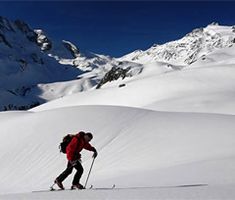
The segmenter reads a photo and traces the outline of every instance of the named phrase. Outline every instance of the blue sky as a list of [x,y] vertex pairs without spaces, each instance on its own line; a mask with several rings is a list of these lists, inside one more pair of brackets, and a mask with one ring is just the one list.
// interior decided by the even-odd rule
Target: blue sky
[[215,21],[223,25],[235,25],[235,2],[230,1],[226,2],[210,1],[206,2],[200,1],[196,2],[176,1],[168,1],[164,2],[152,1],[145,2],[138,1],[134,2],[132,1],[126,2],[122,1],[118,2],[97,2],[55,1],[26,1],[18,2],[10,1],[8,2],[0,2],[0,15],[8,18],[12,20],[21,19],[30,25],[31,28],[41,28],[52,38],[58,40],[66,39],[72,42],[78,46],[82,51],[89,51],[118,57],[138,49],[146,49],[155,44],[160,44],[180,38],[195,28],[203,27]]

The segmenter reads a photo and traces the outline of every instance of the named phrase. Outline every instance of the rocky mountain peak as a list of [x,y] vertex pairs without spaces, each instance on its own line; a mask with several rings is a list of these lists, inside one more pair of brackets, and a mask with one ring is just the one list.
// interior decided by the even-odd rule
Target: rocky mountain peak
[[33,32],[32,28],[31,30],[30,27],[28,26],[29,25],[24,22],[20,20],[15,20],[15,22],[14,22],[17,28],[24,33]]
[[2,33],[6,31],[14,31],[14,28],[13,28],[11,23],[8,19],[1,16],[0,17],[0,32],[2,32]]
[[20,20],[16,20],[14,23],[19,30],[26,35],[26,36],[31,42],[35,42],[36,44],[37,40],[37,34],[33,31],[34,30],[30,28],[29,25],[24,22]]
[[41,48],[42,51],[47,51],[51,49],[52,47],[52,43],[48,37],[46,35],[43,30],[39,29],[33,31],[37,34],[37,43]]
[[62,40],[63,44],[72,55],[74,58],[78,57],[80,54],[79,50],[75,45],[68,41],[64,40],[63,41]]

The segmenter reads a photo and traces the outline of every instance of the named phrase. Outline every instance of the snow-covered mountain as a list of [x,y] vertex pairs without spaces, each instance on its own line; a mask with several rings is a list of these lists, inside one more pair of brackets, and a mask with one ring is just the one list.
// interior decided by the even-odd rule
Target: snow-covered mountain
[[[60,97],[90,89],[101,82],[106,73],[113,69],[128,69],[129,73],[124,76],[131,76],[137,73],[141,70],[141,65],[130,62],[120,62],[109,56],[99,55],[91,53],[85,53],[80,52],[79,48],[70,42],[65,40],[61,41],[55,41],[46,35],[44,31],[40,29],[33,30],[25,22],[18,20],[12,21],[0,16],[0,74],[1,78],[0,83],[0,93],[2,97],[0,101],[0,110],[23,109],[27,109],[34,106]],[[55,83],[60,82],[60,84]]]
[[[37,110],[42,110],[50,108],[59,108],[62,104],[66,106],[87,105],[112,105],[148,108],[153,110],[185,112],[204,112],[228,114],[235,114],[235,98],[234,94],[235,82],[235,46],[231,37],[234,36],[233,27],[214,25],[210,25],[199,35],[206,35],[207,31],[221,36],[220,45],[211,47],[211,43],[205,39],[201,46],[203,46],[198,53],[195,62],[188,64],[182,61],[183,57],[185,61],[187,57],[180,56],[179,60],[175,60],[176,64],[172,60],[168,61],[158,61],[152,60],[143,52],[144,60],[137,62],[131,61],[135,64],[140,63],[136,76],[128,77],[104,84],[100,90],[90,90],[86,92],[74,94],[76,101],[71,100],[70,96],[55,100],[34,109]],[[193,33],[189,34],[179,41],[171,42],[178,47],[182,41],[192,37]],[[127,56],[117,59],[120,62],[125,62]],[[191,49],[185,48],[183,55]],[[188,41],[187,46],[193,45]],[[158,48],[169,45],[170,43]],[[152,57],[156,54],[151,53]],[[66,102],[65,104],[61,102]]]
[[198,28],[189,33],[181,39],[174,41],[166,43],[167,44],[159,45],[155,44],[150,48],[144,51],[140,50],[137,50],[129,54],[122,57],[121,60],[127,60],[144,64],[148,62],[166,62],[173,65],[181,65],[186,66],[191,64],[195,62],[199,59],[204,59],[207,55],[216,50],[224,48],[233,46],[235,42],[235,26],[228,27],[230,26],[221,26],[216,23],[213,23],[204,28]]
[[[81,72],[77,69],[68,65],[60,65],[57,61],[41,51],[40,44],[37,39],[38,35],[25,23],[19,20],[13,21],[0,17],[0,93],[1,97],[0,104],[0,110],[15,109],[26,109],[46,101],[40,99],[39,95],[41,91],[36,85],[40,83],[52,83],[60,81],[66,81],[75,79]],[[37,95],[31,95],[31,89],[37,90]]]
[[[27,111],[0,112],[0,181],[0,199],[107,199],[234,199],[235,173],[235,134],[235,63],[234,28],[214,24],[190,33],[182,39],[152,48],[140,53],[136,52],[120,58],[112,58],[108,56],[93,54],[84,54],[70,42],[66,41],[55,44],[42,30],[32,31],[28,30],[26,25],[19,29],[17,23],[1,18],[0,28],[1,32],[0,48],[1,52],[1,80],[1,100],[17,102],[18,98],[35,97],[48,102]],[[94,138],[91,142],[97,149],[99,154],[94,164],[88,184],[97,187],[112,187],[114,183],[117,188],[124,187],[124,190],[99,190],[47,192],[31,193],[32,190],[47,189],[66,165],[66,156],[59,153],[58,146],[65,134],[74,133],[81,130],[94,133]],[[83,165],[85,170],[81,182],[85,182],[92,160],[90,152],[84,151],[82,155]],[[70,188],[72,175],[64,183],[66,188]],[[30,56],[32,51],[38,56],[37,62]],[[27,62],[25,67],[19,58],[24,58]],[[32,87],[22,89],[26,82]],[[22,90],[14,90],[20,86]],[[20,50],[22,44],[24,51]]]
[[[41,29],[32,29],[24,22],[19,20],[11,21],[1,16],[0,21],[0,93],[2,97],[0,101],[0,110],[27,109],[43,103],[69,95],[91,90],[92,91],[109,86],[108,82],[112,82],[118,88],[126,86],[126,83],[139,77],[149,77],[148,73],[161,75],[165,73],[177,71],[184,73],[184,69],[193,69],[196,65],[201,67],[221,63],[233,63],[235,35],[235,28],[232,26],[221,26],[217,24],[211,24],[204,28],[198,28],[189,33],[181,39],[161,45],[154,45],[149,49],[144,51],[139,50],[119,58],[113,58],[109,56],[82,52],[72,43],[66,40],[60,41],[55,41],[51,38]],[[160,101],[159,96],[153,101]]]

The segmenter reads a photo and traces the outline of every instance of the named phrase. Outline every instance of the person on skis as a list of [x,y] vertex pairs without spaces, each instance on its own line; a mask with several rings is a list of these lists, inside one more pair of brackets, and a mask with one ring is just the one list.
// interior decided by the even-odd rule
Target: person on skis
[[81,164],[81,156],[80,152],[84,149],[95,152],[94,153],[92,158],[96,158],[98,154],[96,150],[89,142],[92,140],[93,136],[91,133],[86,133],[82,131],[81,131],[73,137],[71,141],[66,148],[66,153],[68,162],[67,164],[67,168],[55,179],[55,183],[59,188],[63,190],[65,188],[64,187],[62,183],[72,172],[74,167],[77,170],[75,175],[73,179],[71,189],[84,189],[84,186],[80,184],[80,179],[83,173],[83,168]]

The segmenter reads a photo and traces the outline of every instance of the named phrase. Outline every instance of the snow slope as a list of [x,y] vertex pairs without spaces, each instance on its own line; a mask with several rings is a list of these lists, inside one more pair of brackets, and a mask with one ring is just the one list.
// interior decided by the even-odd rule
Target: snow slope
[[86,191],[65,191],[57,193],[50,192],[48,193],[41,193],[13,194],[1,196],[3,200],[30,200],[34,199],[51,200],[76,200],[74,199],[89,200],[87,199],[95,200],[99,199],[100,200],[110,199],[121,200],[127,199],[143,200],[171,199],[176,200],[195,200],[202,199],[219,200],[223,199],[224,200],[228,200],[233,199],[234,195],[234,186],[208,186],[206,187],[175,187],[177,188],[172,187],[154,188],[134,189],[116,190],[112,191],[108,190]]
[[[52,183],[54,179],[64,168],[66,164],[65,156],[59,153],[57,147],[64,134],[81,130],[94,132],[94,139],[91,143],[98,149],[99,155],[95,163],[88,185],[92,184],[98,187],[117,185],[117,187],[166,186],[188,184],[207,184],[217,187],[221,185],[234,185],[235,176],[234,172],[235,162],[235,137],[234,133],[235,127],[235,117],[231,115],[180,113],[161,112],[124,107],[102,106],[76,106],[49,110],[40,112],[4,112],[0,113],[1,120],[0,124],[1,128],[0,140],[4,141],[0,147],[0,186],[0,193],[16,193],[29,192],[33,190],[45,189]],[[84,183],[91,161],[91,152],[83,152],[83,164],[86,169],[82,181]],[[71,177],[65,183],[66,187],[70,187]]]
[[[186,68],[179,70],[168,69],[163,63],[154,63],[146,65],[143,69],[142,73],[134,77],[122,79],[113,82],[107,83],[99,90],[91,90],[81,93],[73,94],[74,98],[67,96],[50,102],[37,107],[31,110],[44,110],[62,107],[65,106],[88,105],[113,105],[135,107],[146,108],[154,110],[185,112],[207,112],[212,113],[235,114],[235,98],[234,94],[235,82],[235,64],[234,60],[221,60],[221,62],[211,61],[204,65],[199,62],[193,64],[190,68]],[[217,53],[214,55],[210,55],[211,60],[217,57]],[[233,56],[235,48],[230,48],[230,52]],[[123,87],[117,87],[122,84],[126,85]]]

